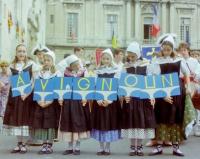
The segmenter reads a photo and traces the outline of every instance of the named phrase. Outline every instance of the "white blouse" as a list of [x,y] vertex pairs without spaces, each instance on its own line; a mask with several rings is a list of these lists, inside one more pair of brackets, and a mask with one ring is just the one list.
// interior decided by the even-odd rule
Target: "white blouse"
[[189,68],[189,73],[190,75],[194,75],[197,80],[200,80],[200,64],[197,60],[197,59],[190,57],[186,59],[184,59],[186,63],[188,70]]
[[150,64],[148,72],[151,74],[160,74],[161,72],[160,66],[159,66],[160,64],[171,63],[175,63],[179,61],[181,61],[180,70],[180,77],[184,76],[182,75],[188,76],[189,74],[189,70],[184,59],[179,57],[175,58],[176,59],[169,57],[162,57],[158,58]]

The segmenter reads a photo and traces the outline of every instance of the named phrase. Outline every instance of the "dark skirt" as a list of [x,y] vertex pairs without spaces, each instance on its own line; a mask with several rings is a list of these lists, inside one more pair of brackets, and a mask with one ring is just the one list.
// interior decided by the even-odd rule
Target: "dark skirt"
[[139,128],[143,129],[150,128],[155,128],[156,126],[156,124],[154,110],[150,103],[149,99],[147,100],[143,100],[136,98],[131,98],[131,99],[130,103],[126,103],[125,100],[122,109],[122,118],[121,125],[122,129],[126,129]]
[[64,103],[61,109],[62,109],[61,112],[60,129],[60,131],[67,132],[81,132],[90,131],[91,129],[90,111],[89,105],[88,103],[84,106],[83,107],[81,101],[73,100],[64,100]]
[[3,122],[4,125],[15,126],[28,126],[30,125],[31,115],[31,111],[32,113],[34,108],[33,99],[33,94],[31,94],[23,101],[21,98],[21,96],[13,97],[12,98],[12,94],[11,90],[10,90],[8,98],[8,102],[6,107],[5,114]]
[[173,97],[173,104],[169,104],[168,102],[164,101],[164,99],[157,99],[156,101],[155,108],[155,112],[156,120],[157,124],[183,124],[184,115],[185,103],[185,99],[186,95],[185,92],[185,88],[183,83],[180,79],[180,87],[181,95]]
[[45,108],[43,108],[36,103],[35,108],[34,116],[33,117],[31,127],[35,129],[48,129],[52,128],[57,129],[59,124],[60,110],[60,106],[56,100],[54,102],[47,107]]
[[115,101],[106,107],[100,106],[98,104],[95,100],[92,107],[92,129],[104,131],[117,130],[118,130],[122,127],[120,127],[121,109],[121,106],[119,100]]

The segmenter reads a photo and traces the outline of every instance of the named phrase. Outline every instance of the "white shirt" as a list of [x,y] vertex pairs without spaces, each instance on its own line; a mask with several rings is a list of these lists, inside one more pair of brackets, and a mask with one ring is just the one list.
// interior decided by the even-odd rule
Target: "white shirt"
[[200,80],[200,64],[197,59],[190,57],[186,59],[185,60],[186,64],[189,70],[190,75],[194,75],[196,79]]
[[149,69],[150,74],[160,74],[161,72],[161,70],[159,64],[171,63],[175,63],[179,61],[181,61],[180,70],[180,77],[182,77],[184,75],[189,75],[189,70],[184,59],[179,57],[175,58],[176,59],[169,57],[159,57],[161,58],[157,58],[154,62],[150,64]]
[[114,62],[115,67],[117,67],[117,69],[121,72],[123,69],[124,64],[121,62],[118,63]]
[[26,67],[24,62],[19,62],[15,64],[15,68],[14,68],[14,64],[11,64],[10,67],[13,68],[19,71],[19,72],[23,71],[23,70],[31,65],[32,65],[32,71],[35,72],[40,71],[38,70],[42,67],[38,65],[34,62],[35,61],[29,60],[26,65]]

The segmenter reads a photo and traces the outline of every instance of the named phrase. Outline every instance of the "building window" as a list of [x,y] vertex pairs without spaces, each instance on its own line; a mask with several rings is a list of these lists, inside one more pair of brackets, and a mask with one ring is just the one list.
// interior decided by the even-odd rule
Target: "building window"
[[191,36],[191,19],[189,18],[181,18],[180,31],[180,40],[183,41],[184,41],[190,44]]
[[111,40],[113,36],[117,37],[118,33],[118,15],[112,14],[108,14],[107,17],[107,39],[110,40]]
[[54,22],[54,15],[50,15],[50,23],[53,24]]
[[78,13],[68,13],[67,22],[68,26],[67,24],[67,35],[68,39],[73,41],[76,40],[77,40],[78,34]]
[[143,30],[144,28],[143,32],[144,30],[143,34],[144,32],[144,36],[143,39],[144,37],[144,41],[145,43],[149,43],[153,40],[152,39],[151,33],[152,27],[153,18],[151,17],[145,17],[144,20],[144,26]]

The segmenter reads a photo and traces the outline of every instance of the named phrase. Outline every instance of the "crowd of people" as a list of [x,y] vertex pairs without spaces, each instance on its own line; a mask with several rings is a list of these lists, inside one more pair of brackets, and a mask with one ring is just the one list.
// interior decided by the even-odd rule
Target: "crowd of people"
[[[36,60],[34,61],[28,57],[26,46],[23,44],[16,45],[16,53],[14,59],[10,64],[5,61],[1,61],[0,65],[1,69],[0,78],[0,114],[3,119],[3,126],[1,132],[6,135],[12,135],[17,137],[17,145],[10,153],[27,153],[27,142],[42,142],[41,148],[38,154],[53,154],[53,144],[56,139],[68,143],[67,148],[62,155],[70,155],[68,154],[80,155],[80,144],[83,139],[93,138],[99,142],[99,147],[97,151],[97,155],[110,155],[111,151],[110,146],[112,142],[126,138],[130,139],[130,156],[143,156],[143,139],[150,139],[149,145],[156,144],[154,149],[148,155],[161,155],[163,152],[163,144],[168,144],[172,146],[172,154],[176,156],[185,156],[178,146],[186,139],[193,129],[197,135],[200,134],[200,69],[200,55],[191,51],[189,45],[184,42],[179,44],[178,48],[175,47],[175,37],[171,34],[167,34],[158,38],[158,43],[161,47],[161,51],[153,55],[156,57],[149,60],[142,58],[140,43],[134,42],[130,43],[125,51],[118,49],[106,49],[102,52],[99,64],[90,59],[83,60],[83,49],[76,47],[73,53],[65,55],[64,59],[56,64],[56,56],[53,51],[44,46],[39,45],[33,50]],[[9,78],[10,76],[20,74],[23,70],[30,73],[32,84],[37,79],[50,79],[54,77],[80,77],[119,78],[121,72],[140,75],[157,75],[177,72],[179,76],[180,91],[180,95],[177,96],[154,99],[142,99],[128,96],[120,97],[115,101],[105,100],[95,100],[91,101],[67,99],[48,101],[33,101],[33,92],[25,95],[14,97],[12,95]]]

